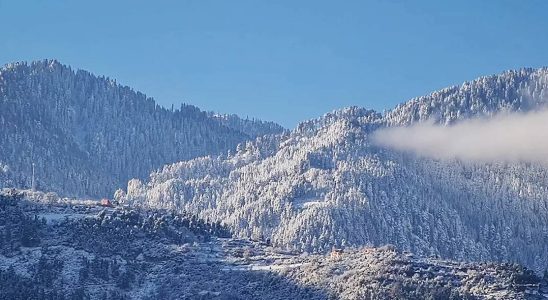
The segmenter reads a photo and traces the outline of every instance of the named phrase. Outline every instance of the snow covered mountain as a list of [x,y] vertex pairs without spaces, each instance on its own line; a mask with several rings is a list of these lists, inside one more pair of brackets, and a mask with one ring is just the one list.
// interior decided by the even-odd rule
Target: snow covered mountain
[[400,249],[409,250],[420,255],[433,255],[460,260],[519,262],[540,273],[548,268],[548,170],[543,166],[531,164],[479,163],[423,158],[374,146],[370,139],[372,131],[387,126],[406,125],[433,118],[438,124],[451,124],[462,119],[505,111],[528,111],[543,106],[548,99],[548,68],[518,70],[482,78],[411,100],[382,115],[374,111],[353,107],[327,114],[321,118],[301,123],[296,129],[288,133],[266,136],[239,145],[236,152],[215,157],[202,157],[165,166],[161,171],[151,173],[149,181],[131,180],[126,192],[118,191],[115,197],[132,205],[189,212],[205,219],[221,222],[229,227],[237,236],[271,240],[274,245],[302,251],[324,252],[334,247],[393,244]]
[[177,110],[163,108],[145,95],[105,77],[99,77],[82,70],[75,71],[55,60],[46,60],[29,63],[8,64],[0,70],[0,187],[30,187],[32,179],[32,165],[35,164],[36,184],[39,189],[72,195],[107,196],[132,178],[145,178],[151,171],[168,163],[224,152],[235,147],[239,143],[266,134],[282,132],[283,128],[276,124],[251,120],[241,120],[235,116],[225,117],[215,117],[190,105],[183,105]]

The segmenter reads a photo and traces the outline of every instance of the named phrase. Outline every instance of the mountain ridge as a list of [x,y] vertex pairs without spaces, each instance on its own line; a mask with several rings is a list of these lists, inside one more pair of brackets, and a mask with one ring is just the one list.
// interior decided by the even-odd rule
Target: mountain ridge
[[[24,62],[8,64],[0,70],[0,121],[4,129],[0,137],[3,170],[9,170],[0,174],[0,184],[9,187],[30,187],[33,162],[36,170],[36,180],[39,188],[70,195],[107,196],[132,177],[142,177],[165,164],[195,157],[220,153],[236,147],[240,142],[253,139],[257,136],[284,131],[282,127],[273,123],[249,120],[241,122],[241,129],[234,125],[211,117],[194,106],[183,104],[176,110],[169,110],[159,105],[151,98],[127,86],[119,85],[115,80],[102,76],[96,76],[87,71],[73,69],[55,60],[45,60],[28,63]],[[247,133],[241,132],[245,126],[249,129]]]
[[540,165],[495,163],[490,164],[432,160],[377,147],[370,142],[370,133],[381,127],[407,125],[436,117],[439,124],[448,125],[463,119],[490,115],[510,110],[528,111],[545,105],[548,91],[548,68],[534,70],[528,69],[486,77],[422,97],[415,98],[383,115],[366,109],[353,107],[335,111],[320,118],[304,122],[291,132],[263,141],[248,142],[235,153],[224,156],[197,159],[166,166],[162,170],[153,173],[148,181],[131,180],[126,193],[117,193],[118,200],[137,206],[189,211],[206,218],[222,222],[234,231],[238,237],[269,238],[275,245],[301,251],[325,252],[334,247],[393,244],[399,248],[423,255],[434,255],[459,260],[519,262],[541,273],[548,268],[548,237],[544,234],[548,229],[548,202],[543,196],[548,193],[548,170]]

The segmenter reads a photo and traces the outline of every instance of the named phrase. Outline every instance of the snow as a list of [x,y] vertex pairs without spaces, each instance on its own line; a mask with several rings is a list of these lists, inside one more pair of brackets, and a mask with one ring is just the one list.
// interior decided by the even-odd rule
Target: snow
[[243,265],[241,266],[225,267],[220,270],[227,271],[263,271],[282,270],[286,270],[288,269],[300,267],[306,265],[303,263],[294,263],[292,264],[273,264],[269,265],[253,264]]
[[88,217],[90,216],[86,214],[72,213],[42,213],[37,215],[39,218],[43,218],[46,219],[47,224],[50,225],[64,220],[65,219],[74,219]]
[[19,187],[30,186],[31,165],[35,164],[38,187],[64,195],[88,195],[98,198],[110,196],[119,188],[127,186],[127,178],[146,178],[148,174],[166,164],[203,156],[224,154],[239,144],[263,135],[279,133],[284,130],[280,125],[270,122],[242,119],[234,115],[212,116],[192,105],[184,104],[174,109],[163,108],[151,98],[130,88],[118,84],[113,80],[81,70],[76,71],[56,61],[43,60],[29,63],[23,62],[0,68],[0,118],[2,125],[0,136],[0,152],[1,164],[9,164],[9,172],[5,173],[0,164],[0,186],[13,186],[14,182]]
[[545,229],[548,225],[548,168],[544,165],[520,163],[510,164],[496,163],[490,164],[452,160],[437,160],[377,147],[370,142],[371,134],[379,128],[394,126],[405,126],[432,119],[437,124],[450,124],[467,118],[491,115],[509,108],[525,112],[548,103],[548,98],[536,99],[535,105],[516,96],[525,91],[527,95],[542,95],[548,93],[548,82],[541,80],[548,71],[544,69],[512,71],[474,81],[414,99],[397,107],[383,115],[363,108],[353,107],[335,111],[317,119],[304,122],[291,132],[242,144],[227,156],[200,158],[169,165],[151,175],[151,180],[129,188],[123,199],[135,207],[175,209],[227,224],[236,236],[267,240],[286,249],[310,252],[325,252],[344,245],[378,245],[390,243],[400,250],[413,249],[420,255],[435,254],[445,258],[459,259],[518,262],[540,273],[548,268],[548,259],[545,254]]
[[319,206],[326,205],[326,202],[322,199],[320,199],[316,197],[310,196],[312,197],[298,198],[293,200],[293,205],[297,208],[303,209],[310,208],[315,206]]

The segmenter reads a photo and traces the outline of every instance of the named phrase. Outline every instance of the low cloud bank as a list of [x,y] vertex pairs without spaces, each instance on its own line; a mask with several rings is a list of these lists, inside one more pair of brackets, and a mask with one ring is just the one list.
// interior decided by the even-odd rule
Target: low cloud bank
[[489,118],[466,120],[451,126],[436,125],[430,122],[415,125],[407,127],[397,127],[382,129],[375,132],[372,137],[373,143],[378,146],[391,148],[396,150],[412,152],[418,155],[441,159],[456,159],[485,162],[521,162],[548,163],[548,110],[525,113],[516,113],[500,115]]

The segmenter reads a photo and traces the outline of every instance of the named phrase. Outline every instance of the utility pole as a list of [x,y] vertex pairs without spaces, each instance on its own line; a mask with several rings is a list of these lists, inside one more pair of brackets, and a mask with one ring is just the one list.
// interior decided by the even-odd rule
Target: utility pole
[[32,191],[36,191],[35,178],[35,164],[33,161],[32,166],[32,178],[31,187]]

